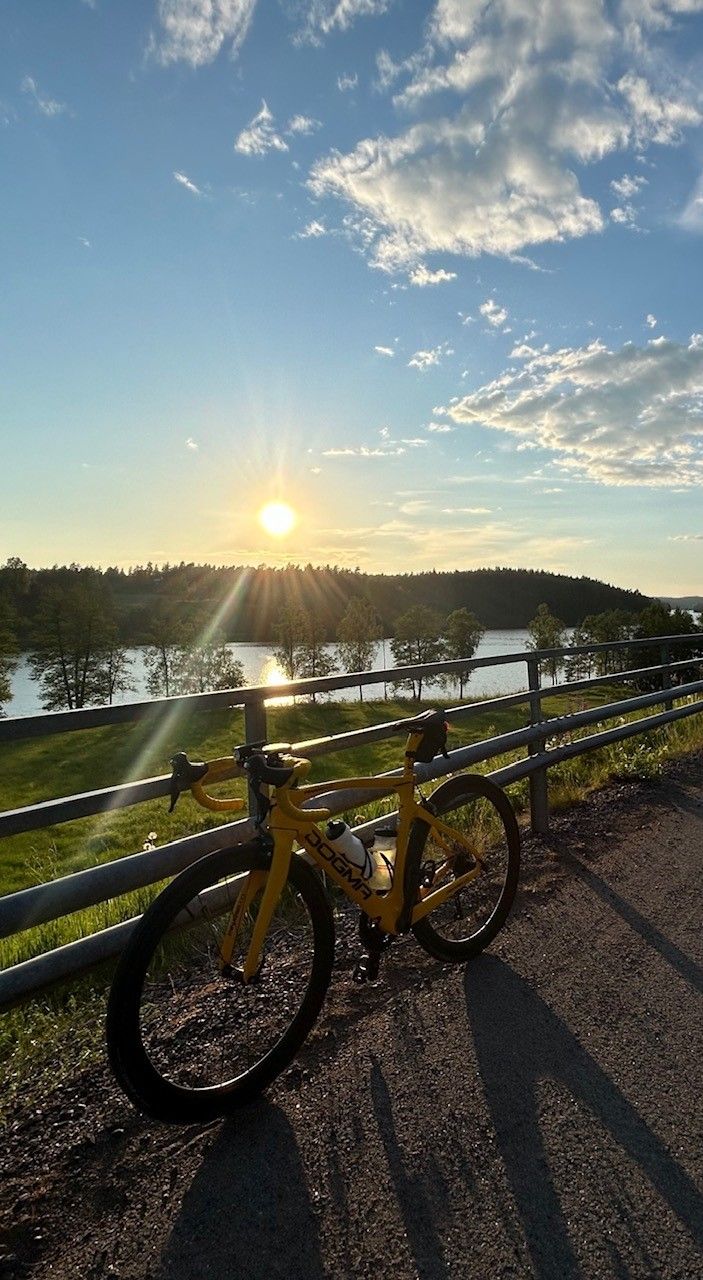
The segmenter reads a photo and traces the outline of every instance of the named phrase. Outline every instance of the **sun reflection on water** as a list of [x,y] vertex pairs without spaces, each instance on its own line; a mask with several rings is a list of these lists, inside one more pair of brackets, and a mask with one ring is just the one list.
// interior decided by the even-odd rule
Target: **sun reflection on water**
[[[273,654],[266,656],[263,662],[259,679],[259,684],[273,686],[287,683],[287,676]],[[286,696],[265,699],[265,706],[289,706],[294,704],[294,697]]]

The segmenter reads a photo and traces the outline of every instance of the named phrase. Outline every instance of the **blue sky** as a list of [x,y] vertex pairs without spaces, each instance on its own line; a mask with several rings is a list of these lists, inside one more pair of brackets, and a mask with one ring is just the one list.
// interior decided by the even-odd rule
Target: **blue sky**
[[[703,0],[492,0],[295,0],[44,0],[4,0],[0,48],[0,421],[4,439],[0,551],[36,565],[74,560],[103,564],[186,559],[232,563],[331,562],[380,571],[514,564],[588,575],[669,595],[703,591],[703,315],[701,310],[703,209]],[[272,541],[256,520],[262,503],[282,497],[296,507],[298,526],[284,541]]]

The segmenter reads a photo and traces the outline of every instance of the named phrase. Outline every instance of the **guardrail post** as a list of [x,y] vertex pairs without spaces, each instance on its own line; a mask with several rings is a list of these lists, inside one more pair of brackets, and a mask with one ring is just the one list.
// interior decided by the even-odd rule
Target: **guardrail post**
[[[539,769],[529,776],[531,828],[533,834],[543,835],[549,832],[549,813],[547,769]],[[528,686],[531,692],[530,703],[530,723],[535,725],[543,721],[541,703],[539,662],[538,658],[531,658],[527,660],[528,678]],[[533,755],[537,754],[544,748],[544,738],[528,745],[528,754]]]
[[[245,738],[247,743],[252,742],[267,741],[267,722],[265,705],[262,699],[246,703],[244,708]],[[253,816],[257,813],[256,795],[250,786],[248,795],[249,799],[249,814]]]
[[[672,688],[671,672],[669,666],[671,656],[669,644],[663,644],[660,649],[660,660],[665,669],[662,673],[662,689],[666,690]],[[673,699],[668,699],[664,704],[666,710],[673,710]]]

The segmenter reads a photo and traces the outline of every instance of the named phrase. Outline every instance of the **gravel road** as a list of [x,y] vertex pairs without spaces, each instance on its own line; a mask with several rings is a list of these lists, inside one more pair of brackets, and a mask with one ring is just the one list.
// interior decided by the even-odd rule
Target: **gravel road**
[[14,1121],[5,1155],[6,1231],[0,1277],[118,1277],[122,1280],[342,1280],[600,1277],[681,1280],[703,1277],[703,933],[703,756],[673,768],[661,786],[614,786],[559,820],[547,841],[526,841],[524,881],[514,915],[490,951],[465,970],[435,965],[409,940],[390,951],[381,983],[359,991],[339,974],[319,1027],[302,1055],[267,1098],[231,1122],[202,1130],[161,1127],[138,1118],[112,1087],[102,1066]]

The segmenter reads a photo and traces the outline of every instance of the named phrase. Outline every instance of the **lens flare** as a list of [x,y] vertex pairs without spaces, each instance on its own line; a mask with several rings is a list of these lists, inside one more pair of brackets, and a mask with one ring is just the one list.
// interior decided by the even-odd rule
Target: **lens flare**
[[259,522],[267,533],[275,537],[282,537],[291,531],[297,521],[296,513],[288,504],[279,502],[270,502],[261,509],[258,515]]

